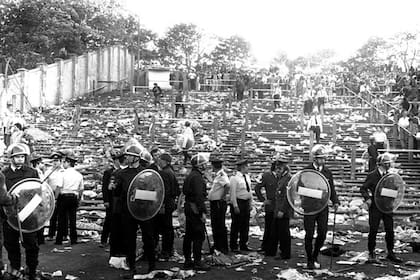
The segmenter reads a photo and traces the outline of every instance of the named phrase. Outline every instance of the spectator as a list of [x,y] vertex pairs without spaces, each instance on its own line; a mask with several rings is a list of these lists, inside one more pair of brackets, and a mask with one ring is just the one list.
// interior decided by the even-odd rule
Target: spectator
[[308,122],[307,129],[310,133],[310,136],[312,140],[315,133],[315,137],[316,143],[320,143],[320,135],[322,132],[322,121],[318,113],[317,109],[316,108],[313,112],[313,114],[309,120]]
[[186,121],[184,125],[185,126],[183,134],[183,142],[181,147],[183,151],[184,159],[184,165],[186,165],[189,158],[190,159],[191,157],[188,152],[189,149],[191,149],[194,142],[194,133],[191,127],[190,126],[190,122]]
[[7,108],[5,111],[3,116],[2,117],[2,122],[4,138],[4,143],[6,146],[6,147],[10,145],[10,139],[12,131],[12,128],[14,124],[13,120],[15,119],[15,115],[13,111],[13,107],[12,104],[7,104]]
[[10,143],[10,144],[21,143],[25,143],[26,145],[26,142],[24,138],[24,133],[23,128],[21,123],[15,123],[12,128],[11,130]]
[[158,103],[160,106],[160,99],[162,96],[162,90],[158,85],[157,83],[154,83],[154,86],[152,90],[154,97],[154,104],[156,107]]
[[182,116],[185,117],[185,106],[183,102],[184,100],[183,92],[182,91],[178,91],[178,94],[176,95],[175,102],[175,118],[177,118],[179,109],[182,108]]
[[280,103],[281,91],[281,87],[280,85],[276,85],[274,89],[274,92],[272,98],[273,96],[274,104],[274,109],[280,108]]
[[303,109],[305,115],[310,115],[312,112],[313,108],[312,91],[312,90],[308,88],[308,89],[305,90],[303,97],[304,108]]
[[399,136],[400,141],[402,150],[403,149],[406,149],[408,144],[408,138],[409,134],[408,131],[410,123],[408,115],[408,113],[405,109],[404,111],[403,109],[402,114],[398,122]]
[[369,158],[368,165],[368,172],[372,172],[376,167],[377,160],[378,154],[378,150],[375,142],[375,138],[372,134],[369,138],[370,142],[370,145],[368,146],[368,150],[367,150]]
[[[409,137],[413,137],[413,149],[415,150],[419,150],[420,148],[420,113],[416,113],[418,114],[416,115],[411,118],[410,127],[411,136]],[[419,158],[420,154],[418,152],[413,155],[414,158]]]

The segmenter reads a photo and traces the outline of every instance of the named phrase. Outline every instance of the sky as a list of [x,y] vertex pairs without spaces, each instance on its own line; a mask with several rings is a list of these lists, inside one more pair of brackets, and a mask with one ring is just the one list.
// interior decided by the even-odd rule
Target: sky
[[420,30],[420,1],[412,0],[312,0],[206,0],[122,0],[129,10],[139,15],[142,27],[148,28],[162,36],[169,27],[179,23],[194,23],[207,33],[213,34],[224,37],[239,35],[251,43],[252,52],[260,65],[267,65],[274,56],[280,51],[286,52],[290,58],[310,54],[322,49],[333,49],[336,53],[338,58],[345,58],[350,56],[372,36],[388,37],[398,32]]

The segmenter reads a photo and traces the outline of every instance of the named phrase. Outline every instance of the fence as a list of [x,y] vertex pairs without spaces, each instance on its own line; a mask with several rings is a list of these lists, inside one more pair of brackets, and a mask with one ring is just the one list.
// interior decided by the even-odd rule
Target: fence
[[31,70],[21,69],[16,70],[18,73],[7,77],[3,74],[0,74],[0,113],[4,112],[7,104],[12,104],[14,110],[26,111],[32,108],[43,107],[60,104],[71,99],[84,96],[84,95],[102,90],[110,91],[119,86],[122,81],[126,81],[131,85],[134,74],[134,56],[129,53],[127,49],[120,46],[114,46],[83,54],[80,56],[73,56],[68,60],[56,59],[56,63],[50,64],[39,64],[37,68]]

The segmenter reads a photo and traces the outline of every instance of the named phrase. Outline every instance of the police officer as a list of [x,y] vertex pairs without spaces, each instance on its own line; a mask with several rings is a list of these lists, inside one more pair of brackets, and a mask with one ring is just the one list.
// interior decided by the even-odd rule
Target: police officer
[[63,170],[62,174],[63,178],[63,184],[59,191],[59,194],[57,199],[58,215],[58,230],[55,245],[61,245],[69,227],[71,245],[77,244],[76,214],[82,195],[84,188],[83,175],[74,168],[77,161],[76,157],[72,150],[62,150],[61,152],[63,156]]
[[248,162],[245,158],[236,162],[237,168],[236,174],[230,178],[230,193],[231,211],[232,221],[230,235],[230,249],[234,252],[238,252],[238,234],[239,236],[239,245],[241,251],[248,252],[252,250],[247,246],[248,241],[249,229],[250,214],[252,202],[251,185],[251,181],[248,172]]
[[[264,203],[265,216],[264,221],[264,234],[262,243],[261,247],[261,251],[267,252],[267,246],[269,237],[271,233],[271,226],[273,222],[274,215],[275,201],[275,195],[277,186],[278,178],[275,170],[276,166],[276,162],[274,158],[271,165],[271,170],[263,174],[260,182],[256,184],[255,189],[256,194],[260,202]],[[265,189],[265,198],[263,194],[262,195],[261,189]]]
[[[173,255],[174,239],[174,231],[172,217],[172,213],[176,208],[176,204],[175,200],[180,194],[180,190],[178,182],[175,174],[171,164],[172,160],[171,156],[167,153],[162,153],[157,161],[159,166],[159,173],[164,183],[165,191],[165,195],[163,204],[159,213],[154,217],[155,228],[162,236],[162,245],[161,258],[167,259]],[[158,243],[158,234],[154,235],[157,236],[156,240]]]
[[153,224],[151,220],[139,222],[132,216],[128,209],[127,200],[128,190],[131,183],[135,176],[144,169],[140,164],[140,158],[142,151],[138,146],[132,145],[127,147],[124,152],[128,164],[127,168],[121,170],[115,174],[115,186],[114,195],[119,198],[119,205],[114,206],[121,208],[121,219],[123,231],[123,250],[126,256],[128,264],[130,270],[129,274],[124,277],[131,279],[136,272],[136,267],[135,263],[136,259],[136,245],[137,231],[139,224],[141,229],[144,246],[145,254],[148,261],[148,273],[155,269],[154,236]]
[[114,191],[110,188],[111,179],[115,171],[119,169],[119,159],[124,155],[118,151],[113,151],[111,154],[112,161],[112,165],[106,170],[104,172],[102,179],[102,191],[104,204],[106,211],[106,215],[104,220],[103,229],[101,236],[101,247],[104,247],[107,243],[110,236],[112,225],[112,214],[113,196],[112,191]]
[[[190,173],[186,178],[183,187],[183,192],[185,196],[185,205],[184,205],[186,220],[186,231],[183,243],[183,252],[185,259],[184,268],[189,269],[194,268],[198,270],[210,270],[209,266],[202,262],[201,255],[202,244],[205,238],[205,231],[206,209],[205,205],[206,193],[206,184],[203,177],[203,173],[206,169],[208,161],[203,155],[197,154],[191,158],[192,169]],[[192,263],[191,255],[191,245],[193,253],[194,261]]]
[[211,223],[213,235],[214,243],[214,249],[218,250],[225,254],[228,252],[227,227],[226,226],[225,221],[227,206],[227,195],[229,191],[229,178],[223,168],[223,160],[220,153],[212,153],[210,156],[210,161],[213,169],[214,175],[211,186],[208,196],[210,203],[210,207]]
[[[307,265],[308,269],[319,268],[318,256],[326,238],[328,223],[328,206],[319,213],[314,215],[304,215],[304,228],[306,233],[305,238],[305,248],[307,256]],[[304,168],[307,169],[315,170],[321,173],[328,181],[330,188],[330,199],[332,202],[335,209],[337,209],[339,202],[335,189],[332,172],[325,166],[326,158],[325,148],[321,145],[315,145],[311,152],[313,157],[313,162]],[[317,237],[313,248],[313,237],[315,229],[315,224],[317,224]]]
[[[29,178],[38,178],[38,174],[36,170],[26,165],[27,158],[30,154],[30,150],[27,145],[20,143],[9,145],[8,151],[11,162],[9,167],[6,168],[3,172],[6,180],[5,181],[7,190],[20,181]],[[10,275],[19,279],[23,277],[22,273],[20,272],[21,264],[21,252],[19,242],[19,232],[11,227],[5,220],[3,224],[4,230],[4,245],[8,253],[11,268]],[[25,249],[25,256],[28,275],[30,280],[37,279],[36,270],[38,262],[39,247],[37,241],[37,232],[31,233],[23,233],[23,246]]]
[[280,254],[274,259],[279,259],[286,260],[291,258],[291,236],[289,227],[290,223],[290,219],[293,215],[293,211],[287,199],[287,187],[291,178],[290,169],[288,165],[288,158],[284,155],[276,155],[274,160],[275,164],[274,171],[278,179],[275,194],[275,198],[273,202],[274,206],[274,217],[272,223],[271,230],[267,244],[266,256],[276,256],[277,247],[279,244]]
[[385,231],[385,240],[388,253],[387,258],[393,262],[400,263],[403,261],[395,255],[393,251],[394,245],[393,215],[394,214],[387,214],[380,211],[375,204],[375,190],[380,179],[387,174],[391,166],[392,158],[389,153],[385,153],[378,156],[378,165],[375,170],[368,174],[366,180],[360,188],[360,192],[365,200],[365,204],[369,210],[369,232],[368,239],[369,261],[372,262],[377,262],[374,250],[375,250],[376,242],[376,237],[381,219],[383,220]]
[[[48,176],[46,183],[53,189],[56,200],[58,197],[58,191],[62,188],[63,182],[63,175],[62,161],[62,155],[59,151],[55,151],[49,156],[52,161],[52,166],[46,172],[46,176]],[[58,213],[58,207],[55,207],[53,214],[49,222],[48,236],[47,240],[53,240],[56,234],[57,227]],[[67,235],[67,232],[64,234]]]

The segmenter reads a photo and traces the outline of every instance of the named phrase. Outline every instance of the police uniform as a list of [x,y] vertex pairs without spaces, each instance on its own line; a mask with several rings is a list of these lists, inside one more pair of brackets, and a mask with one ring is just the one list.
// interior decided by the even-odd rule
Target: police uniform
[[149,270],[153,270],[155,265],[155,259],[154,246],[155,242],[154,237],[154,231],[153,224],[151,220],[138,222],[131,214],[128,209],[127,200],[128,190],[131,183],[135,176],[143,170],[145,170],[140,166],[136,168],[128,167],[119,171],[115,175],[115,187],[114,195],[120,199],[118,201],[119,205],[113,205],[121,210],[121,216],[123,240],[123,252],[126,256],[129,267],[131,271],[135,271],[136,251],[136,243],[138,226],[140,225],[145,254],[149,264]]
[[[21,267],[21,250],[19,242],[19,232],[10,226],[6,220],[3,224],[4,230],[4,245],[8,253],[8,256],[12,269],[19,271]],[[25,257],[26,263],[29,273],[30,279],[35,279],[36,270],[38,263],[39,246],[37,240],[37,232],[31,233],[22,233],[23,239],[23,246],[25,249]],[[6,181],[5,180],[7,191],[15,184],[24,179],[33,178],[38,178],[38,174],[36,170],[25,165],[20,168],[17,168],[11,165],[3,171]]]
[[[268,201],[269,203],[265,205],[264,230],[263,242],[262,243],[261,248],[263,251],[267,251],[268,240],[271,233],[271,226],[273,222],[275,203],[275,198],[276,190],[278,182],[278,179],[274,171],[270,171],[264,173],[261,180],[255,187],[255,191],[258,198],[261,202]],[[265,189],[266,197],[262,196],[261,189],[263,188]]]
[[110,257],[119,257],[124,255],[124,246],[123,242],[124,240],[123,236],[122,217],[122,207],[121,194],[121,190],[117,190],[115,184],[115,180],[118,176],[118,173],[128,167],[122,165],[121,168],[116,170],[111,174],[110,184],[114,184],[115,189],[112,190],[112,195],[109,199],[112,206],[111,211],[112,215],[111,220],[111,226],[109,242],[110,244]]
[[102,244],[106,244],[110,235],[111,230],[112,216],[113,211],[112,210],[112,199],[113,201],[112,191],[109,187],[111,181],[112,175],[115,171],[115,169],[112,165],[112,167],[104,171],[104,173],[102,179],[102,189],[103,199],[104,203],[108,203],[108,207],[106,207],[106,213],[103,225],[103,228],[101,236],[101,242]]
[[394,245],[393,213],[384,213],[379,210],[376,205],[375,200],[375,190],[379,181],[380,181],[382,177],[386,175],[386,171],[382,170],[377,167],[374,171],[368,174],[366,180],[360,188],[360,192],[365,200],[371,200],[371,204],[369,210],[369,226],[368,245],[368,249],[370,254],[370,258],[375,258],[374,253],[375,248],[376,244],[376,236],[378,231],[379,225],[381,220],[383,220],[385,231],[385,237],[386,245],[388,253],[388,258],[392,261],[400,262],[401,260],[395,256],[393,251]]
[[[328,206],[319,213],[314,215],[304,215],[304,228],[306,233],[305,238],[305,248],[308,260],[308,263],[317,261],[320,250],[323,245],[326,238],[328,227]],[[313,163],[305,167],[305,169],[317,170],[327,179],[330,187],[330,199],[334,205],[339,204],[339,203],[334,184],[332,172],[324,165],[323,167],[317,166]],[[317,235],[314,247],[313,246],[313,239],[315,228],[315,222],[317,225]]]
[[[281,176],[278,181],[277,186],[275,191],[274,216],[270,230],[271,230],[269,236],[267,243],[266,252],[266,256],[272,256],[276,255],[277,247],[279,245],[281,259],[289,259],[291,255],[291,236],[289,226],[290,228],[290,219],[293,215],[293,211],[287,199],[287,187],[291,177],[290,171],[287,167],[287,169]],[[278,217],[279,212],[283,213],[283,217]]]
[[[165,195],[163,204],[161,210],[154,219],[155,226],[157,231],[156,233],[160,233],[162,236],[162,256],[167,257],[172,255],[174,244],[174,232],[172,216],[173,211],[176,209],[176,205],[175,200],[180,194],[180,190],[178,182],[174,172],[171,166],[167,165],[161,170],[158,171],[164,183],[165,191]],[[158,234],[156,234],[156,242],[158,242]]]
[[[233,252],[238,250],[238,235],[239,237],[239,245],[240,249],[245,251],[249,251],[249,248],[247,246],[249,236],[249,226],[251,206],[252,201],[251,186],[251,181],[249,175],[243,174],[238,170],[235,175],[230,178],[230,187],[231,211],[232,221],[230,235],[230,248]],[[238,162],[237,161],[237,165],[247,164],[247,160],[243,160]],[[240,213],[236,214],[234,209],[238,206]]]
[[211,224],[212,228],[214,243],[214,249],[218,250],[225,253],[228,251],[227,229],[226,227],[225,220],[227,207],[226,194],[228,190],[229,184],[229,178],[226,173],[223,169],[218,170],[214,177],[210,191],[208,196],[210,203]]
[[195,265],[201,265],[201,254],[202,244],[205,238],[205,225],[201,219],[203,214],[207,212],[205,207],[206,191],[206,184],[204,180],[202,172],[198,168],[197,166],[193,165],[191,172],[186,178],[183,187],[183,192],[185,196],[185,205],[184,205],[186,220],[186,230],[183,243],[183,252],[185,259],[185,265],[192,264],[191,257],[191,245]]

